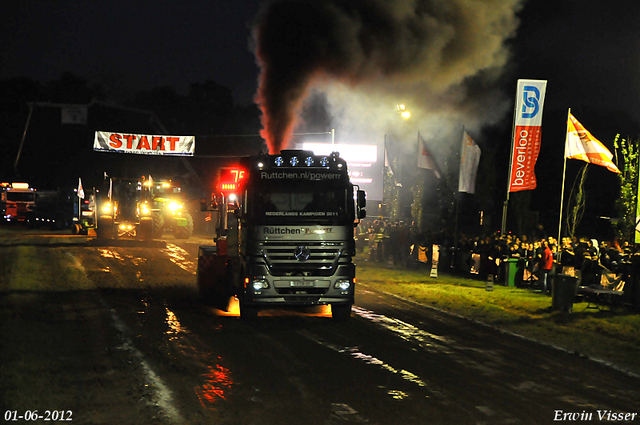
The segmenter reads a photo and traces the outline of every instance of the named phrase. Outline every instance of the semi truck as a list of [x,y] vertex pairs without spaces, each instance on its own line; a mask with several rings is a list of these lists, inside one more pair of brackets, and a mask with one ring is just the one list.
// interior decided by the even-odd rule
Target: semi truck
[[38,228],[46,226],[53,230],[71,229],[72,234],[82,234],[87,235],[90,229],[94,229],[96,224],[95,215],[95,195],[93,190],[86,191],[85,198],[78,198],[77,189],[68,187],[54,190],[37,191],[36,204],[32,211],[27,216],[28,226],[31,228]]
[[240,307],[240,314],[243,319],[255,319],[260,309],[293,306],[331,305],[332,318],[339,320],[349,319],[354,301],[356,267],[352,260],[355,254],[354,228],[359,220],[366,216],[366,197],[364,192],[350,182],[346,161],[337,152],[324,156],[301,150],[285,150],[278,154],[263,154],[239,158],[237,166],[220,169],[217,186],[210,202],[201,199],[201,210],[213,211],[215,245],[199,246],[197,281],[202,300],[226,311],[232,297],[237,297]]
[[0,210],[2,214],[3,221],[9,223],[27,223],[28,217],[32,212],[36,204],[36,189],[31,187],[28,183],[22,182],[2,182],[0,185]]

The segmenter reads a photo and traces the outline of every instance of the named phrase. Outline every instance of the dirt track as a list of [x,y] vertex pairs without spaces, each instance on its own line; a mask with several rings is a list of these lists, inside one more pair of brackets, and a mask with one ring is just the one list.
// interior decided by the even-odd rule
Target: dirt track
[[244,323],[235,312],[225,313],[199,304],[195,284],[195,262],[198,245],[207,241],[194,239],[189,241],[121,242],[115,245],[79,244],[14,245],[0,247],[1,268],[9,271],[0,277],[0,411],[72,411],[74,423],[89,424],[337,424],[346,423],[395,424],[551,424],[558,411],[597,413],[598,409],[630,413],[640,411],[638,380],[579,357],[525,341],[417,306],[360,288],[350,323],[336,324],[324,308],[303,311],[265,310],[255,323]]

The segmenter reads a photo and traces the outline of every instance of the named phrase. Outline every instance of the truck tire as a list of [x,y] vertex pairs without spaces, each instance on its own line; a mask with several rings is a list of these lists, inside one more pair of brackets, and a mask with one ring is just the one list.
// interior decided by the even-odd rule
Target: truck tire
[[98,221],[96,230],[97,238],[101,240],[112,239],[114,238],[114,228],[113,221],[109,218],[107,219],[103,218],[99,218]]
[[247,305],[242,301],[240,301],[240,315],[242,320],[249,321],[255,320],[257,318],[259,311],[259,307],[255,306]]
[[344,321],[348,320],[351,316],[351,312],[352,304],[331,304],[331,308],[332,318],[337,321]]
[[50,230],[54,231],[58,231],[64,229],[65,225],[65,221],[63,216],[55,215],[53,221],[50,222]]
[[27,228],[32,229],[36,228],[36,222],[34,217],[32,216],[28,218],[26,222],[27,222]]
[[164,232],[164,225],[165,227],[164,219],[163,215],[159,212],[153,212],[152,215],[153,224],[152,227],[152,237],[155,238],[161,238]]
[[200,302],[205,305],[210,306],[225,312],[229,312],[232,299],[231,296],[218,293],[205,286],[200,286],[199,288]]
[[184,213],[183,217],[187,219],[187,226],[174,226],[173,233],[175,238],[180,239],[187,239],[192,236],[193,230],[193,219],[190,213],[186,212],[188,213]]
[[203,304],[212,306],[223,311],[229,311],[229,306],[231,301],[230,288],[230,281],[232,277],[228,257],[215,255],[204,255],[200,254],[198,260],[198,266],[196,276],[197,285],[199,290],[200,299]]
[[144,241],[149,241],[153,240],[153,219],[149,218],[141,219],[141,220],[136,233],[137,239]]

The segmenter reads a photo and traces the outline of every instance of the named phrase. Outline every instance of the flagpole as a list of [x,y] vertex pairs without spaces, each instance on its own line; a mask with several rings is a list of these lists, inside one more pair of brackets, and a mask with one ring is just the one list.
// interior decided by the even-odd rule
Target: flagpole
[[561,249],[560,251],[561,245],[561,233],[563,213],[564,195],[565,184],[567,156],[567,147],[568,129],[569,131],[568,125],[570,117],[571,111],[569,107],[567,117],[567,129],[565,137],[564,160],[563,172],[562,183],[561,196],[560,209],[560,213],[558,229],[558,240],[557,238],[558,246],[558,255],[560,255]]
[[[637,179],[636,203],[635,209],[636,213],[636,217],[634,229],[632,231],[634,236],[631,240],[635,243],[639,243],[640,242],[638,233],[637,228],[640,223],[638,218],[638,214],[640,206],[640,201],[638,197],[639,194],[640,196],[640,178]],[[636,164],[637,170],[640,165],[640,157],[639,157]]]
[[[458,189],[456,195],[456,200],[455,223],[455,229],[454,250],[453,261],[451,267],[455,268],[457,264],[458,251],[459,229],[459,210],[460,196],[461,198],[460,191],[460,170],[458,174],[459,176]],[[462,137],[461,150],[464,145],[465,128],[463,124],[462,128],[463,132]],[[461,161],[458,161],[461,167]],[[461,156],[461,151],[459,156]]]
[[82,221],[82,202],[84,199],[84,192],[81,181],[81,177],[79,177],[79,181],[78,188],[76,192],[78,204],[78,218],[77,223],[78,224],[74,225],[74,229],[78,231],[79,234]]
[[385,200],[385,183],[387,171],[387,166],[386,164],[388,152],[387,153],[386,136],[386,132],[384,135],[384,149],[383,153],[384,159],[383,157],[382,178],[383,188],[382,199],[382,203],[384,206]]
[[508,171],[507,186],[507,190],[506,199],[503,205],[503,211],[501,229],[501,236],[506,235],[507,215],[508,206],[510,195],[511,177],[513,162],[513,158],[515,138],[515,132],[517,108],[518,103],[516,98],[513,116],[512,130],[512,134],[510,152],[510,158]]
[[[80,198],[78,195],[77,200],[78,198],[78,224],[81,224],[82,220],[82,202],[83,198]],[[77,194],[79,195],[79,193]]]

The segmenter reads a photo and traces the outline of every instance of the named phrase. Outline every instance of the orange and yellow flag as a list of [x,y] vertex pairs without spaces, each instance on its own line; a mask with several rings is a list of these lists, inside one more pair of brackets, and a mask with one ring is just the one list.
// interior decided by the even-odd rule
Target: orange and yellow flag
[[613,156],[610,151],[583,126],[573,115],[569,113],[565,150],[565,157],[568,159],[576,159],[606,167],[610,171],[616,173],[620,173],[619,169],[612,161]]

